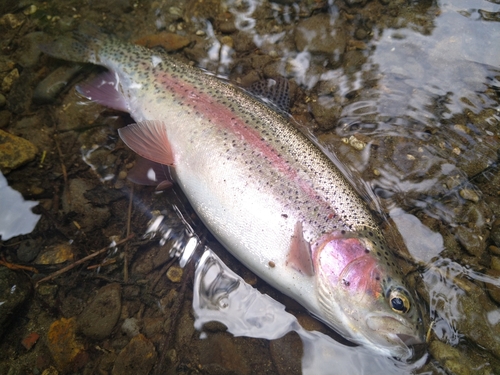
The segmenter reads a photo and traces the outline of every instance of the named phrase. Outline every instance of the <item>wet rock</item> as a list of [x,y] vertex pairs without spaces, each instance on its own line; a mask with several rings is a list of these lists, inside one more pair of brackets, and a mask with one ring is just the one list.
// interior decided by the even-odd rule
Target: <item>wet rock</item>
[[335,56],[335,60],[339,61],[345,51],[347,43],[347,35],[339,21],[333,19],[329,14],[319,14],[312,17],[300,21],[295,30],[295,42],[296,46],[299,51],[308,51],[313,54],[325,54],[331,56]]
[[[242,339],[230,337],[232,335],[225,333],[217,333],[215,334],[211,334],[204,340],[199,342],[200,362],[204,368],[211,369],[212,373],[220,373],[225,374],[229,373],[244,374],[252,374],[252,369],[250,363],[250,356],[245,355],[239,350],[238,343]],[[251,352],[252,347],[246,349]],[[216,369],[218,371],[212,371]]]
[[500,247],[500,219],[496,219],[493,223],[491,228],[490,235],[491,240],[494,242],[497,247]]
[[457,157],[460,168],[470,178],[477,175],[496,162],[498,157],[497,153],[498,145],[498,141],[495,142],[495,147],[490,146],[495,140],[492,139],[487,142],[477,142],[467,149]]
[[216,19],[220,13],[221,3],[219,0],[205,0],[201,1],[195,0],[191,0],[186,3],[184,17],[185,20],[189,20],[189,22],[199,23],[203,20],[208,19]]
[[145,317],[143,320],[143,334],[148,338],[154,341],[158,339],[161,340],[162,337],[161,334],[163,330],[164,318],[160,317]]
[[226,12],[222,12],[224,13],[219,14],[215,22],[215,28],[222,33],[228,34],[236,32],[237,30],[235,23],[234,15],[232,13]]
[[56,297],[58,289],[59,289],[57,285],[51,284],[42,284],[37,287],[36,291],[39,297],[41,297],[46,305],[51,307],[55,307],[56,305]]
[[35,261],[35,264],[51,265],[60,264],[74,259],[74,254],[70,244],[68,243],[64,243],[51,246],[46,249],[39,255]]
[[0,169],[4,174],[23,165],[34,159],[38,151],[37,147],[29,141],[11,134],[4,131],[0,130]]
[[17,14],[7,13],[0,18],[0,26],[10,27],[11,29],[15,29],[19,27],[24,23],[24,19],[23,15],[19,14]]
[[24,36],[21,41],[19,47],[16,51],[15,55],[15,59],[20,66],[25,67],[30,67],[35,65],[39,60],[41,53],[40,45],[48,42],[53,38],[46,33],[40,32],[33,32]]
[[459,190],[459,192],[460,196],[464,199],[477,203],[480,199],[480,198],[476,191],[472,189],[466,188]]
[[113,351],[114,352],[106,352],[100,357],[99,364],[98,363],[96,374],[110,374],[117,357],[117,353]]
[[170,255],[169,251],[165,247],[159,246],[152,246],[140,253],[137,259],[132,266],[131,273],[134,274],[136,273],[141,274],[147,274],[156,268],[170,260]]
[[342,108],[336,103],[334,98],[329,96],[322,96],[315,98],[310,102],[310,109],[313,116],[316,121],[322,130],[328,130],[332,129],[336,126],[341,115]]
[[484,229],[473,227],[468,227],[461,225],[456,228],[455,234],[459,242],[469,254],[474,256],[479,257],[486,251],[486,241],[488,236]]
[[491,259],[491,269],[494,270],[500,270],[500,257],[496,256],[492,256]]
[[148,375],[156,360],[157,356],[154,346],[144,335],[140,334],[130,340],[127,346],[118,354],[112,371],[112,375]]
[[[179,321],[175,328],[176,330],[176,339],[179,345],[183,346],[190,345],[193,335],[195,335],[194,320],[191,314],[192,309],[190,301],[185,301]],[[171,329],[170,321],[171,320],[167,319],[164,326],[165,329]]]
[[6,110],[2,110],[4,111],[0,111],[0,129],[3,128],[4,128],[8,125],[9,125],[12,115],[10,111]]
[[234,46],[235,51],[238,52],[243,52],[253,50],[256,48],[252,35],[249,34],[244,32],[239,32],[233,36]]
[[303,353],[302,342],[299,336],[294,332],[290,332],[281,338],[270,342],[270,350],[273,361],[276,366],[279,375],[292,375],[294,374],[301,375],[301,364]]
[[63,199],[63,207],[66,213],[73,211],[79,214],[77,221],[81,228],[88,231],[96,227],[103,227],[110,216],[109,209],[106,207],[94,207],[85,197],[86,192],[91,190],[95,187],[89,181],[81,179],[72,179],[69,183],[69,194],[64,194]]
[[490,299],[483,288],[464,278],[454,280],[465,292],[456,296],[462,313],[456,320],[456,327],[457,331],[464,335],[470,340],[489,351],[498,358],[500,358],[500,342],[497,340],[500,335],[500,325],[498,319],[489,320],[485,318],[485,312],[498,311],[498,308]]
[[[491,283],[485,283],[486,288],[489,295],[497,304],[500,304],[500,288],[497,286]],[[500,280],[500,270],[495,269],[491,269],[486,271],[486,275],[491,277],[497,280]]]
[[136,336],[140,333],[139,321],[135,318],[128,318],[124,320],[124,321],[121,328],[122,332],[124,332],[128,337],[132,338]]
[[0,108],[4,107],[6,103],[6,99],[4,95],[0,93]]
[[95,122],[100,112],[104,110],[104,107],[94,102],[90,101],[83,105],[79,105],[77,104],[83,101],[81,95],[77,93],[76,88],[71,88],[68,93],[64,97],[62,105],[56,109],[55,113],[58,123],[58,130],[61,131],[74,130],[83,127],[87,127]]
[[37,85],[33,93],[33,101],[38,104],[50,103],[54,102],[61,92],[68,84],[73,77],[79,72],[80,72],[82,67],[79,65],[73,65],[69,66],[61,66],[52,72]]
[[181,268],[177,266],[173,266],[169,268],[167,272],[167,277],[171,282],[178,283],[180,282],[182,278],[183,272],[182,268]]
[[41,242],[36,240],[28,239],[21,241],[17,250],[17,258],[22,262],[30,262],[34,260],[40,251]]
[[447,369],[452,373],[458,375],[468,375],[472,374],[471,370],[468,363],[466,359],[461,351],[446,344],[439,341],[433,341],[430,345],[429,349],[431,354]]
[[40,337],[40,335],[39,334],[35,332],[32,332],[25,337],[24,337],[21,343],[26,350],[30,350],[36,343]]
[[110,335],[119,318],[121,310],[121,288],[119,284],[110,284],[100,289],[89,304],[78,317],[77,321],[79,330],[88,337],[98,340],[102,340]]
[[148,48],[156,48],[160,47],[167,52],[176,51],[188,46],[191,42],[190,39],[184,36],[173,33],[167,32],[159,32],[161,33],[144,36],[138,40],[134,43],[142,45]]
[[31,68],[26,68],[22,70],[22,71],[18,79],[13,82],[9,95],[7,97],[7,105],[9,110],[16,114],[23,114],[27,112],[31,104],[33,88],[32,87],[32,83],[36,78],[35,74]]
[[19,308],[20,308],[29,296],[31,292],[31,285],[27,277],[21,273],[15,272],[0,265],[0,302],[1,300],[0,309],[0,336],[2,336],[3,332],[9,323],[11,319],[15,317]]
[[227,327],[223,323],[216,321],[212,321],[208,322],[203,325],[203,329],[204,331],[213,333],[218,332],[225,332],[227,331]]
[[9,92],[11,89],[15,81],[19,79],[19,73],[18,69],[14,69],[8,73],[4,78],[0,87],[3,92]]
[[84,353],[84,345],[76,338],[76,322],[75,318],[66,319],[62,318],[52,323],[47,334],[47,346],[55,362],[58,369],[64,372],[67,372],[75,369],[78,360]]

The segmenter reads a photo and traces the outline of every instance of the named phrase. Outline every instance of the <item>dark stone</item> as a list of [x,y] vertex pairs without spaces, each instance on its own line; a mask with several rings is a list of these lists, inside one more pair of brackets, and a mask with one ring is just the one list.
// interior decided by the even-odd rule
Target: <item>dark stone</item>
[[10,320],[14,317],[19,309],[31,293],[31,284],[28,279],[24,274],[16,272],[2,266],[0,266],[0,301],[2,302],[0,305],[0,337],[1,337],[9,324]]
[[153,344],[144,335],[140,334],[130,340],[128,344],[118,355],[112,371],[112,375],[148,375],[156,361],[157,355]]
[[88,337],[98,340],[101,340],[109,336],[117,322],[121,312],[121,288],[119,284],[110,284],[101,288],[89,304],[78,317],[77,322],[80,333],[81,332]]

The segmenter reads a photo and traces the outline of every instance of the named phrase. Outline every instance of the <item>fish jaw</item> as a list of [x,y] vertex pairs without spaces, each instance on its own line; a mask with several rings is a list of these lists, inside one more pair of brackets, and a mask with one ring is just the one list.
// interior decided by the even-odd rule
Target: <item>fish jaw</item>
[[[423,345],[425,341],[421,315],[418,304],[403,285],[396,273],[392,272],[391,268],[380,260],[373,242],[355,233],[347,233],[342,231],[325,235],[313,244],[311,248],[320,305],[325,315],[329,315],[328,311],[334,311],[338,318],[341,332],[357,343],[371,346],[384,354],[403,360],[413,359],[415,352],[414,347]],[[347,332],[341,327],[350,327]],[[402,305],[395,302],[404,301]],[[339,330],[338,326],[332,328]]]

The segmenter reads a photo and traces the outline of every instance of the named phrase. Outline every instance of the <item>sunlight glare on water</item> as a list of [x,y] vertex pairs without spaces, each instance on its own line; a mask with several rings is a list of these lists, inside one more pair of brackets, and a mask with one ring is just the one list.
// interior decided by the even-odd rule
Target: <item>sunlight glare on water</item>
[[39,204],[35,201],[26,201],[19,192],[9,187],[6,179],[0,171],[0,236],[3,242],[11,238],[23,234],[27,234],[32,232],[39,220],[41,215],[34,214],[31,209]]
[[210,249],[206,248],[196,267],[193,296],[193,307],[196,319],[195,326],[198,330],[202,330],[204,324],[213,321],[217,321],[225,325],[234,336],[242,336],[260,338],[271,340],[280,338],[289,332],[296,332],[300,337],[303,344],[302,373],[306,375],[330,375],[333,367],[353,375],[369,374],[373,375],[398,374],[409,374],[417,365],[407,366],[387,358],[375,355],[369,349],[361,347],[348,347],[317,331],[307,331],[301,327],[296,318],[285,310],[285,306],[247,284],[244,280],[229,269]]

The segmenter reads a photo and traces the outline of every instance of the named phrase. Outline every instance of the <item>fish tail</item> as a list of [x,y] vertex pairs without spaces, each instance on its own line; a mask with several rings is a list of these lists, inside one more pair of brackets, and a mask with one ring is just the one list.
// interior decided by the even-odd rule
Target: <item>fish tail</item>
[[83,62],[98,63],[98,58],[99,52],[107,42],[114,38],[104,33],[96,26],[84,21],[76,31],[73,31],[71,35],[67,35],[61,36],[48,43],[40,44],[40,49],[45,53],[55,58],[77,62]]

